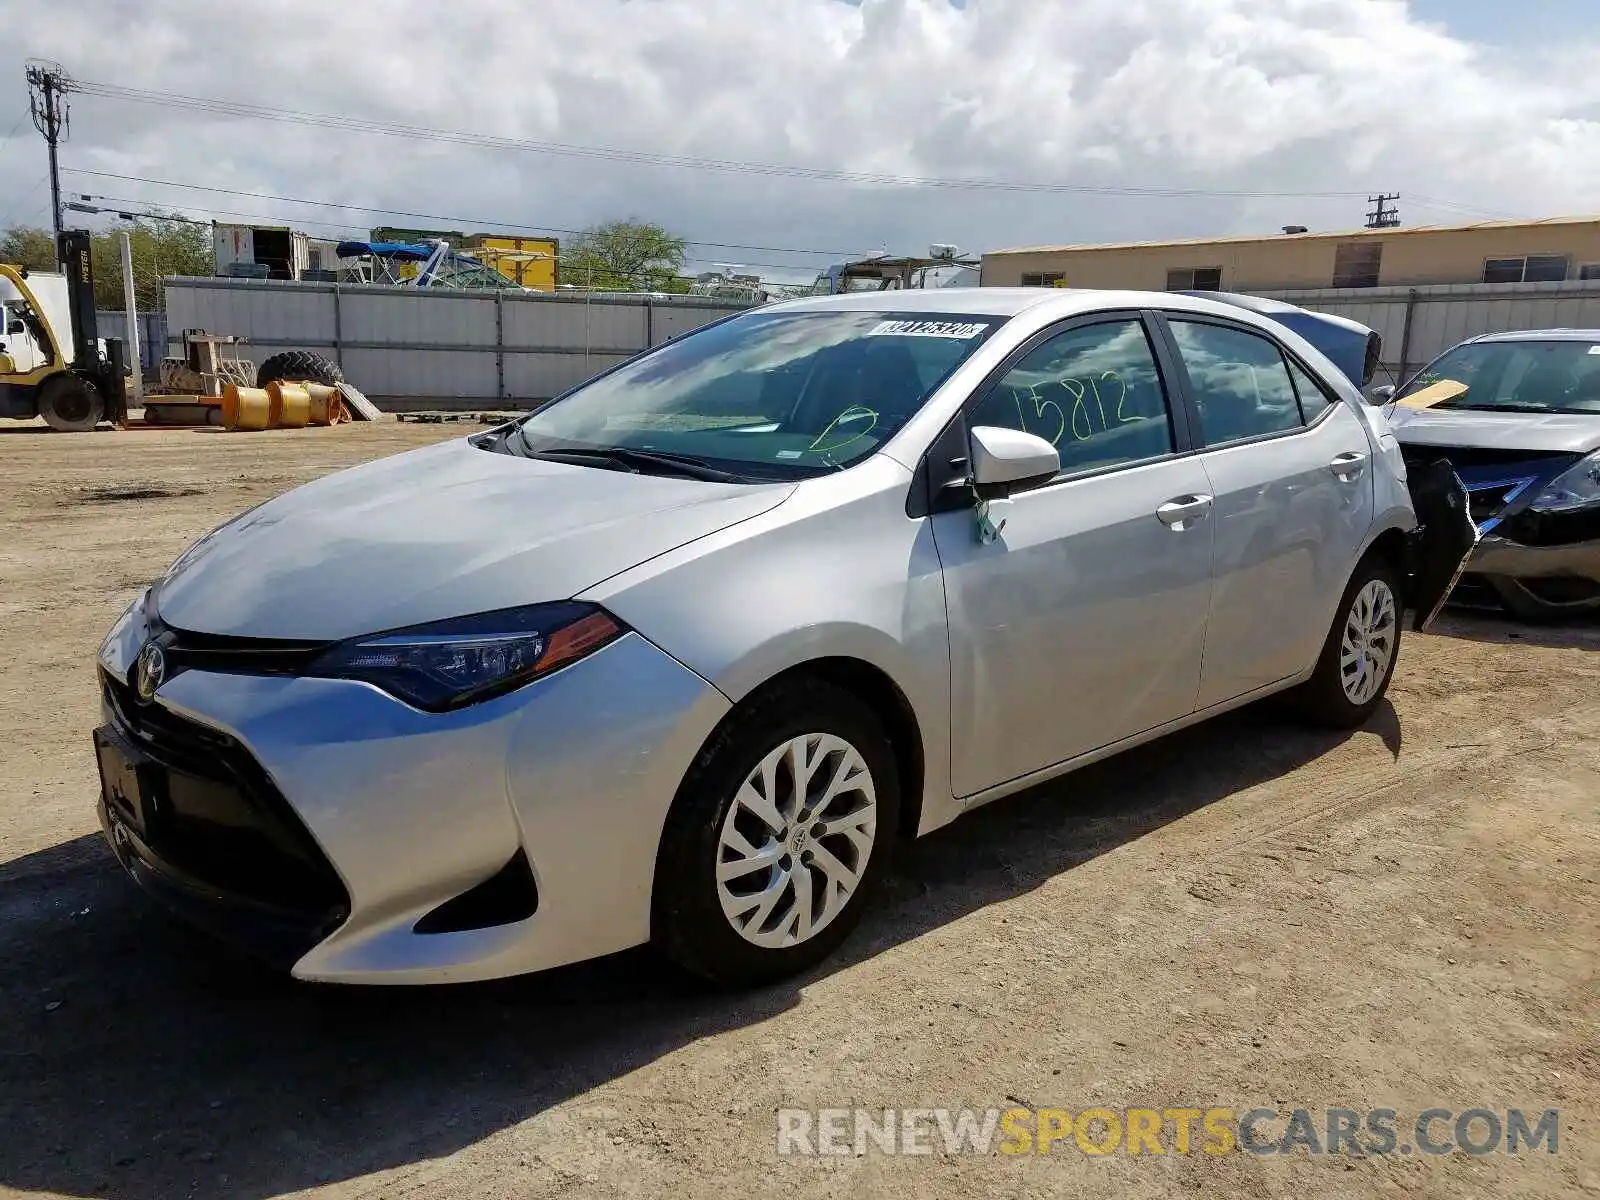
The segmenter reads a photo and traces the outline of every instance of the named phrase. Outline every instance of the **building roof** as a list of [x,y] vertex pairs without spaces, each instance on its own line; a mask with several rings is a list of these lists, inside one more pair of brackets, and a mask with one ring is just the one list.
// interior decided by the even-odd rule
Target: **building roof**
[[1343,241],[1355,239],[1454,233],[1482,230],[1553,227],[1600,224],[1600,215],[1554,217],[1532,220],[1497,220],[1458,225],[1434,225],[1303,233],[1297,234],[1271,233],[1104,243],[1088,243],[1024,246],[988,251],[985,255],[1028,254],[1128,250],[1132,249],[1336,239]]

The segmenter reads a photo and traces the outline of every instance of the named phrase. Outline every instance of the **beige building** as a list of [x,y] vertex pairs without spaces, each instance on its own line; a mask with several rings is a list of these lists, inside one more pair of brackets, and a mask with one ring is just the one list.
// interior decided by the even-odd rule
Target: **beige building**
[[1404,227],[1331,233],[1287,232],[1274,236],[1229,237],[1155,242],[1024,247],[987,253],[982,258],[981,283],[986,286],[1056,286],[1153,290],[1218,290],[1244,292],[1321,288],[1541,282],[1600,278],[1600,217],[1568,217],[1534,221],[1499,221],[1460,226]]

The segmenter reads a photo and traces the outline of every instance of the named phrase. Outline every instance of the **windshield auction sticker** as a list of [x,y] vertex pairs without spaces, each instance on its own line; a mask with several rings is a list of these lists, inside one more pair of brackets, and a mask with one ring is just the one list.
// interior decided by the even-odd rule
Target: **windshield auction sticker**
[[984,333],[988,328],[987,323],[919,320],[883,320],[867,332],[867,336],[909,336],[949,338],[967,340]]

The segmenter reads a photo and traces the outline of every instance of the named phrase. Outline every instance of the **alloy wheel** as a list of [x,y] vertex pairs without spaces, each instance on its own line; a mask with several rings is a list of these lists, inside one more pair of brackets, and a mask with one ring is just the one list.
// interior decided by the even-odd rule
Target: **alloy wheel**
[[872,774],[859,750],[834,734],[810,733],[793,737],[767,753],[741,784],[721,826],[715,871],[718,896],[724,915],[744,940],[768,950],[802,944],[825,928],[844,910],[860,884],[875,843],[878,804]]
[[1345,697],[1352,705],[1360,706],[1371,700],[1385,682],[1393,660],[1398,624],[1398,611],[1393,591],[1385,579],[1375,578],[1369,580],[1357,594],[1346,617],[1340,648],[1340,678]]

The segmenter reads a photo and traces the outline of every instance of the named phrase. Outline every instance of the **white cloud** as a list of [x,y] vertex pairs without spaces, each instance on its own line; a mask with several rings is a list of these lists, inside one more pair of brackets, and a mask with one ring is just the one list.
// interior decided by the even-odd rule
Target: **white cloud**
[[[1539,214],[1600,209],[1600,46],[1582,30],[1560,51],[1537,61],[1459,40],[1418,20],[1400,0],[974,0],[604,0],[322,3],[306,0],[219,5],[203,0],[77,0],[72,5],[0,0],[0,42],[18,54],[56,57],[81,79],[437,127],[703,157],[912,175],[1268,191],[1402,190],[1409,223],[1460,219],[1415,198],[1439,197],[1480,208]],[[915,250],[935,239],[977,248],[1040,241],[1159,236],[1273,228],[1290,220],[1324,228],[1359,224],[1361,198],[1119,198],[863,186],[489,150],[251,121],[79,96],[65,161],[72,166],[352,203],[571,228],[622,213],[659,219],[691,238],[770,245]],[[41,219],[43,148],[27,125],[0,152],[0,217]],[[309,209],[68,176],[72,190],[358,224],[401,219]],[[18,61],[0,88],[0,137],[25,104]],[[703,248],[705,258],[807,264],[816,260]]]

